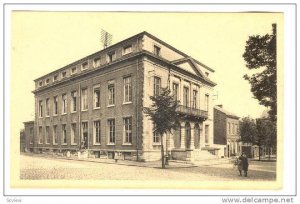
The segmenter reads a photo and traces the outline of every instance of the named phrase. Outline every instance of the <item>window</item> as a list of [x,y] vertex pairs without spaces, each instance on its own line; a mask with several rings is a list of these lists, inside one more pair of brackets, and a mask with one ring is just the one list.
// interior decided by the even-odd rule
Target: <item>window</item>
[[82,105],[81,109],[83,110],[87,110],[88,108],[87,96],[88,92],[86,91],[88,91],[86,87],[85,89],[82,89],[82,97],[81,98],[82,102],[81,100]]
[[43,142],[43,130],[41,125],[39,128],[38,136],[39,134],[39,141],[38,139],[39,144],[42,144]]
[[115,89],[114,84],[113,82],[109,82],[108,89],[108,105],[110,106],[115,104]]
[[108,134],[109,134],[108,136],[109,140],[109,144],[115,144],[115,119],[109,119],[108,122],[108,132],[109,130]]
[[95,110],[96,108],[100,108],[100,85],[96,85],[98,86],[94,86],[94,92],[93,96],[94,98],[93,97],[94,105]]
[[179,101],[179,85],[177,83],[173,83],[173,94],[174,100]]
[[74,124],[71,124],[71,143],[72,145],[77,144],[76,129],[76,123],[72,123]]
[[66,114],[67,108],[67,96],[68,95],[64,94],[62,96],[62,114]]
[[39,87],[43,86],[43,81],[40,81],[39,83]]
[[127,45],[129,46],[125,46],[123,49],[123,55],[124,55],[128,54],[132,52],[132,45]]
[[101,143],[100,139],[101,140],[100,123],[100,121],[94,121],[94,132],[93,130],[94,138],[94,144],[99,144]]
[[154,55],[160,56],[160,54],[161,48],[159,46],[155,45],[154,46]]
[[82,148],[88,148],[88,122],[82,122]]
[[48,97],[46,100],[46,116],[50,116],[50,100]]
[[58,80],[58,75],[54,75],[53,78],[53,80],[54,82]]
[[205,72],[206,77],[210,76],[209,75],[209,73],[207,72]]
[[64,78],[65,78],[67,73],[65,72],[67,71],[63,71],[61,74],[63,79]]
[[85,62],[81,64],[81,69],[84,70],[88,69],[88,62]]
[[[155,131],[154,133],[153,131],[153,143],[157,143],[156,144],[160,143],[160,138],[159,134]],[[156,125],[154,123],[154,131],[156,129]]]
[[209,125],[205,125],[205,143],[209,143]]
[[43,102],[41,99],[39,102],[39,117],[43,117]]
[[53,114],[56,115],[58,114],[58,97],[56,96],[54,96],[53,105]]
[[67,137],[66,124],[63,124],[62,127],[62,144],[67,144]]
[[107,54],[108,59],[108,63],[112,62],[116,60],[116,52],[114,51]]
[[124,100],[125,104],[127,102],[131,102],[132,100],[132,83],[131,76],[127,77],[126,77],[123,79],[124,83]]
[[154,96],[158,96],[160,92],[161,84],[161,79],[158,77],[154,77]]
[[126,117],[128,118],[124,118],[123,121],[123,128],[124,134],[123,132],[124,138],[124,143],[127,144],[131,144],[132,142],[132,118],[130,117]]
[[227,126],[228,126],[227,129],[227,134],[230,134],[230,123],[228,121]]
[[47,86],[50,82],[50,79],[48,77],[46,80],[46,84]]
[[30,144],[33,144],[33,128],[31,126],[30,131]]
[[77,73],[77,69],[76,66],[72,68],[71,69],[71,75],[76,74]]
[[50,129],[49,131],[49,126],[46,126],[46,137],[45,141],[46,139],[46,144],[50,144],[50,131],[49,133]]
[[101,65],[101,61],[100,57],[98,57],[94,59],[93,62],[93,67],[95,68],[100,66]]
[[183,90],[183,105],[187,107],[189,107],[189,88],[188,87],[184,87]]
[[72,93],[71,91],[71,112],[76,112],[77,110],[77,91],[73,91]]
[[192,107],[196,109],[197,107],[197,98],[198,92],[195,90],[193,90],[193,102]]
[[205,111],[208,111],[209,109],[209,96],[207,93],[205,96]]
[[57,127],[55,124],[53,127],[53,144],[56,145],[58,141],[57,128]]

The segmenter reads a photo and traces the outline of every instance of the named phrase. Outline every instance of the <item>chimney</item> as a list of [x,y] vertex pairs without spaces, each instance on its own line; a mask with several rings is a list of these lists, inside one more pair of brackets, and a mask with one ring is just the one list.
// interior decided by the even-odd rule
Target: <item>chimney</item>
[[223,108],[223,106],[224,105],[221,104],[217,105],[218,107]]

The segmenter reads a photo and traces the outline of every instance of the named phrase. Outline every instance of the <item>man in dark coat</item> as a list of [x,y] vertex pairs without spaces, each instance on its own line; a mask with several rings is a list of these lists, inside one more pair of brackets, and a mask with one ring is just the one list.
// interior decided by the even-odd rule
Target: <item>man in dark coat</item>
[[[249,166],[247,157],[245,153],[243,152],[241,156],[239,158],[241,164],[240,164],[242,169],[244,172],[244,176],[247,177],[248,166]],[[241,171],[240,172],[241,174]]]

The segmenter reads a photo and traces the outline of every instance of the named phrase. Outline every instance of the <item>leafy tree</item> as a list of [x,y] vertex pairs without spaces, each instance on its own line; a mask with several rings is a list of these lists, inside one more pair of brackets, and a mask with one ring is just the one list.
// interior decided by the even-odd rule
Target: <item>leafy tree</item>
[[258,146],[262,146],[262,145],[266,146],[268,152],[269,158],[270,161],[271,148],[276,149],[277,145],[277,133],[276,124],[270,120],[266,119],[257,119],[256,124],[257,122],[257,128],[258,132],[257,143],[261,145]]
[[255,140],[257,133],[256,127],[255,120],[250,118],[251,117],[245,117],[244,119],[243,117],[240,123],[240,130],[239,130],[241,138],[241,141],[245,143],[255,143]]
[[174,99],[168,87],[166,88],[161,88],[160,92],[159,94],[154,96],[149,96],[153,103],[150,107],[144,107],[144,112],[153,122],[155,128],[154,129],[154,134],[158,134],[160,136],[161,146],[162,168],[165,168],[164,153],[163,137],[167,132],[171,133],[172,128],[174,130],[177,128],[176,124],[177,124],[179,120],[179,116],[176,111],[178,105],[178,101],[174,100]]
[[248,69],[258,69],[262,71],[251,75],[244,75],[244,79],[248,81],[251,85],[251,91],[255,98],[259,100],[260,104],[270,108],[269,114],[271,119],[276,122],[277,118],[277,76],[276,71],[277,67],[276,56],[276,24],[272,24],[273,30],[272,35],[268,34],[261,36],[259,35],[249,36],[249,38],[246,42],[245,51],[243,55],[246,65]]

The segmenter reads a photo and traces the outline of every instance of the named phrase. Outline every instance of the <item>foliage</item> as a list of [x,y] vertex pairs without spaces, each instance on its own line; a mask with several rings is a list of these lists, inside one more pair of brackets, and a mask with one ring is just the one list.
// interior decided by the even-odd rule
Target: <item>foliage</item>
[[241,141],[245,142],[246,143],[250,143],[254,144],[257,142],[255,142],[257,135],[257,131],[256,127],[255,120],[250,118],[251,117],[245,117],[244,119],[243,117],[240,123],[240,131]]
[[257,143],[259,142],[261,145],[265,145],[269,150],[272,146],[272,148],[276,149],[277,145],[277,132],[276,123],[273,122],[273,121],[266,119],[257,119],[257,124],[258,136]]
[[154,96],[150,96],[151,101],[153,102],[151,106],[149,107],[144,107],[144,112],[153,122],[155,128],[153,133],[156,134],[160,135],[162,159],[162,168],[165,168],[164,159],[163,139],[163,135],[167,133],[171,133],[172,129],[174,130],[178,127],[176,125],[179,121],[179,116],[177,112],[176,111],[178,105],[178,101],[176,101],[168,88],[161,88],[160,92],[159,94]]
[[270,108],[269,114],[272,120],[275,121],[277,120],[277,76],[276,71],[277,67],[276,56],[276,24],[273,24],[273,31],[272,35],[267,34],[263,36],[258,35],[250,36],[246,42],[245,51],[243,55],[246,65],[248,69],[258,69],[263,70],[250,76],[244,74],[244,79],[248,81],[251,85],[251,91],[255,98],[259,100],[260,104]]

